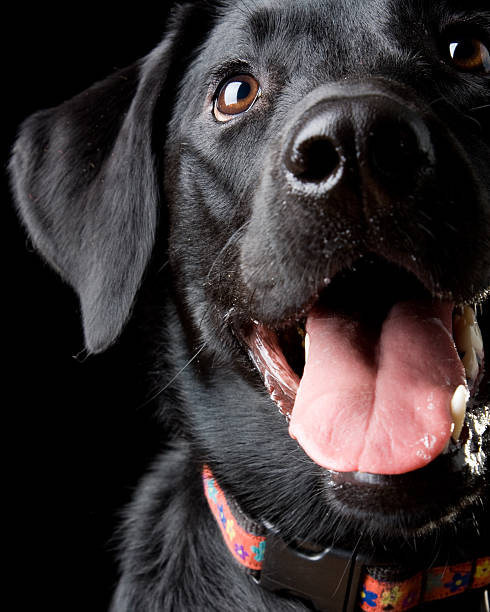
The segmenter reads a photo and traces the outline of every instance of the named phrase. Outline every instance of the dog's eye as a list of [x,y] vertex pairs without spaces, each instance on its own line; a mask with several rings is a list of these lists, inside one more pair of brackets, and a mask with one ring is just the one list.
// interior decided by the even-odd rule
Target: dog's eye
[[220,121],[226,121],[248,110],[254,103],[261,93],[259,83],[252,75],[241,74],[230,78],[222,85],[215,100],[214,109],[214,115]]
[[465,37],[449,39],[448,49],[451,62],[460,70],[464,71],[490,74],[490,55],[489,50],[485,44],[477,38]]

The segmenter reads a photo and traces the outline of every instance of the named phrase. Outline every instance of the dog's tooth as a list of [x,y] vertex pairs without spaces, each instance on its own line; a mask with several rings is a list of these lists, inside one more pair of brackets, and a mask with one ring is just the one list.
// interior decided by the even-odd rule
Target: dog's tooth
[[305,353],[305,363],[307,362],[310,344],[310,338],[308,332],[307,334],[306,332],[304,341]]
[[473,308],[466,306],[457,314],[455,314],[453,321],[453,335],[456,346],[459,352],[463,355],[462,360],[466,373],[467,379],[474,381],[478,375],[479,369],[479,365],[483,358],[483,342],[481,332],[479,328]]
[[465,305],[463,309],[462,313],[468,325],[472,325],[475,324],[476,320],[475,312],[473,308],[469,306]]
[[462,361],[465,370],[467,381],[475,381],[478,375],[479,371],[479,365],[475,349],[471,348],[466,351]]
[[474,324],[470,327],[471,339],[471,343],[473,347],[477,354],[483,356],[483,340],[482,336],[481,331],[478,324],[475,319]]
[[456,389],[451,400],[450,409],[451,407],[451,415],[453,422],[453,428],[451,436],[455,442],[459,439],[463,426],[466,412],[466,407],[469,396],[468,388],[464,385],[459,385]]
[[465,306],[463,310],[463,315],[468,326],[471,345],[476,352],[478,356],[483,356],[483,341],[481,331],[477,321],[475,312],[473,308],[469,306]]

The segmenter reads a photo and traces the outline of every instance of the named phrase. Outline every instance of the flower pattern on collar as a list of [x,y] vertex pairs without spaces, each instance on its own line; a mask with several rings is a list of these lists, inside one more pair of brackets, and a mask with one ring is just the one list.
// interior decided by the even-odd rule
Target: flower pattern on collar
[[251,570],[261,570],[264,557],[266,544],[266,540],[265,536],[252,533],[239,524],[238,517],[234,516],[223,492],[215,480],[209,468],[205,467],[203,471],[203,477],[204,491],[210,508],[221,531],[224,540],[229,550],[235,559],[242,565]]

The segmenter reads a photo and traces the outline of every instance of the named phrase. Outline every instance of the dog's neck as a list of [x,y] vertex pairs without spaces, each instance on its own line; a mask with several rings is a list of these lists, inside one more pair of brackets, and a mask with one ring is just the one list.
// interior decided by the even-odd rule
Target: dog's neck
[[490,584],[490,557],[479,557],[451,565],[421,569],[416,573],[402,579],[396,578],[392,568],[388,566],[374,566],[358,558],[356,551],[344,551],[332,547],[320,553],[311,554],[290,547],[272,530],[251,520],[230,496],[226,497],[207,465],[203,471],[204,490],[210,509],[216,520],[224,540],[232,556],[262,587],[275,591],[287,592],[312,602],[316,609],[332,612],[353,612],[359,608],[366,611],[390,610],[394,612],[403,612],[423,603],[448,598],[470,590],[485,588]]

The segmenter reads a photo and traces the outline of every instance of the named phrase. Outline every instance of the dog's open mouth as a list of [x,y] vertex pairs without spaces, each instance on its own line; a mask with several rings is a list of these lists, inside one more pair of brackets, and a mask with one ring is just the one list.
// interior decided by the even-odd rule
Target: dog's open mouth
[[289,421],[290,433],[316,463],[327,469],[342,472],[364,472],[378,474],[402,474],[425,466],[459,440],[464,430],[466,410],[476,393],[483,369],[483,345],[474,307],[434,299],[414,276],[394,266],[377,263],[359,267],[337,275],[306,310],[306,315],[276,331],[257,322],[247,340],[251,356],[272,398]]

